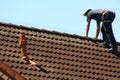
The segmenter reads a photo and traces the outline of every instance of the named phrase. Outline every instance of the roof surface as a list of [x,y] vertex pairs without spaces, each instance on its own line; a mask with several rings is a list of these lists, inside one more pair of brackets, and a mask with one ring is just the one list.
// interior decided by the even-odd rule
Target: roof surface
[[[103,47],[102,42],[101,40],[95,40],[91,38],[86,38],[81,36],[68,34],[66,33],[62,33],[54,31],[49,31],[41,29],[31,28],[24,26],[20,25],[16,25],[8,23],[2,23],[1,21],[0,26],[0,60],[1,64],[3,64],[7,66],[7,67],[2,66],[4,65],[0,65],[0,69],[2,69],[11,75],[12,76],[11,80],[14,76],[14,79],[20,80],[24,79],[31,80],[116,80],[120,79],[120,60],[119,56],[109,52]],[[21,59],[20,54],[21,54],[19,42],[19,35],[24,33],[27,39],[28,44],[27,45],[27,55],[31,61],[35,62],[38,66],[31,65],[26,63],[25,61]],[[120,45],[119,43],[119,47],[120,49]]]

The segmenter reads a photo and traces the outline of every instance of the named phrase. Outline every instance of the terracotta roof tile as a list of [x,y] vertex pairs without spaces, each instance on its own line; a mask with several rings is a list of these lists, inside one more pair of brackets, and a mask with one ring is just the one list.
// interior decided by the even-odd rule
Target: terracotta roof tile
[[[16,76],[15,79],[19,79],[22,75],[21,79],[40,80],[111,80],[115,80],[120,78],[120,64],[119,55],[116,55],[105,50],[107,49],[103,47],[102,42],[101,40],[95,40],[91,38],[87,38],[77,35],[73,35],[54,31],[50,31],[42,29],[31,28],[24,26],[20,25],[16,25],[7,23],[2,23],[1,21],[0,26],[0,60],[3,64],[7,65],[10,70],[5,73],[7,73],[11,76],[14,77],[12,72],[10,73],[12,70],[17,73],[19,74],[17,78]],[[21,58],[21,54],[19,42],[19,38],[20,34],[25,34],[27,41],[27,55],[29,58],[34,64],[32,65],[27,63]],[[0,69],[6,70],[4,69],[2,65],[0,65]],[[118,42],[119,47],[120,49],[120,45]]]

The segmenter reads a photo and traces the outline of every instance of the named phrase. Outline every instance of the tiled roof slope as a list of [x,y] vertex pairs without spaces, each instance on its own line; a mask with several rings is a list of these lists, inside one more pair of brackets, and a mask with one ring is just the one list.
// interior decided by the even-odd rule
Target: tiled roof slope
[[[2,65],[0,65],[0,69],[3,69],[13,77],[18,73],[20,76],[18,77],[13,78],[19,80],[25,79],[30,80],[119,80],[120,78],[120,58],[114,54],[107,51],[106,50],[102,45],[102,41],[100,40],[96,40],[89,38],[85,38],[81,36],[67,34],[65,33],[61,33],[53,31],[49,31],[40,29],[30,28],[21,25],[17,25],[6,23],[2,23],[1,21],[0,26],[0,61],[8,66],[13,72],[10,74],[9,70]],[[27,39],[28,44],[27,45],[27,54],[30,60],[38,64],[40,66],[35,66],[28,64],[23,60],[21,59],[20,54],[19,35],[21,34],[24,33]],[[120,43],[119,46],[120,48]]]

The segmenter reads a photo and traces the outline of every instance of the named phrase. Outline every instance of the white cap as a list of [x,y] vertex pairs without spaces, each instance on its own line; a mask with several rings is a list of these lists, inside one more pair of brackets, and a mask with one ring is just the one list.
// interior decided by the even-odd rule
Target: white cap
[[88,12],[92,10],[93,9],[87,8],[83,14],[85,16]]

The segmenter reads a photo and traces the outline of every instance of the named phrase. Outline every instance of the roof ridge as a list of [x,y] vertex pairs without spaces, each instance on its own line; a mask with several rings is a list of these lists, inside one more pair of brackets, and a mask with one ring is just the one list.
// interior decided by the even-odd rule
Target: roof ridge
[[40,32],[41,32],[45,33],[43,32],[47,33],[59,35],[70,37],[75,38],[84,39],[82,40],[86,40],[90,41],[88,40],[98,42],[102,42],[102,40],[100,39],[96,39],[88,37],[88,38],[84,36],[82,36],[75,34],[71,34],[63,32],[61,32],[53,30],[52,31],[44,29],[34,28],[36,27],[30,27],[22,25],[18,25],[10,23],[0,22],[0,25],[8,26],[9,27],[14,27],[12,26],[19,28],[30,30]]

